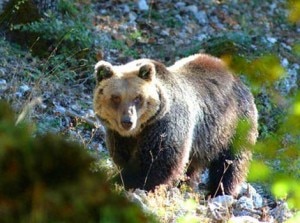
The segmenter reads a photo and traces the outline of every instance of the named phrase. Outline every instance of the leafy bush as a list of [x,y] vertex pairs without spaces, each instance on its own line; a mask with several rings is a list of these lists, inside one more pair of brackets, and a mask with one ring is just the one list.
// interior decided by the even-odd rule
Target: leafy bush
[[[74,21],[72,18],[68,18],[64,21],[58,18],[57,18],[55,14],[50,14],[46,18],[42,18],[38,21],[33,22],[29,24],[24,24],[16,25],[13,27],[15,30],[19,30],[23,32],[27,32],[37,34],[42,40],[46,40],[52,42],[53,46],[58,48],[62,52],[69,52],[69,51],[73,52],[80,51],[86,48],[90,48],[93,44],[92,35],[91,31],[86,26],[81,20],[77,18]],[[65,44],[60,44],[63,42]]]
[[[89,7],[76,8],[76,0],[69,1],[63,0],[59,0],[57,10],[47,11],[42,14],[44,15],[35,16],[33,20],[23,21],[19,20],[13,21],[9,18],[14,16],[21,17],[33,13],[33,9],[36,15],[37,7],[32,6],[30,8],[20,0],[18,1],[12,1],[12,9],[8,7],[6,14],[8,14],[5,19],[8,23],[7,26],[11,29],[13,37],[19,34],[30,38],[29,39],[26,44],[34,53],[40,56],[47,56],[54,51],[57,52],[64,53],[68,55],[83,51],[86,53],[80,57],[82,58],[92,47],[93,43],[92,26]],[[18,41],[22,44],[21,40]],[[26,10],[23,8],[29,8]]]
[[33,138],[31,137],[32,133],[27,125],[15,126],[12,111],[1,102],[0,110],[0,222],[7,222],[122,222],[128,222],[132,223],[147,222],[155,222],[152,218],[145,216],[137,206],[131,203],[124,197],[111,190],[111,185],[108,183],[104,174],[99,172],[93,174],[90,170],[90,166],[93,160],[85,150],[74,144],[69,143],[60,138],[49,134],[44,136]]
[[[226,33],[217,37],[206,39],[193,50],[196,52],[201,48],[206,52],[221,57],[235,73],[244,75],[242,77],[251,88],[255,96],[257,107],[259,111],[259,125],[260,137],[257,144],[254,148],[255,158],[251,166],[249,177],[249,181],[259,181],[271,185],[270,190],[276,198],[286,200],[291,208],[300,209],[300,171],[300,92],[292,91],[287,95],[282,95],[276,87],[279,81],[285,77],[287,71],[282,67],[280,58],[261,42],[257,42],[255,52],[248,50],[252,40],[246,35],[242,33]],[[296,1],[290,0],[289,5],[291,11],[289,19],[293,22],[299,21],[299,5]],[[299,58],[299,43],[294,46],[294,54],[295,58]]]

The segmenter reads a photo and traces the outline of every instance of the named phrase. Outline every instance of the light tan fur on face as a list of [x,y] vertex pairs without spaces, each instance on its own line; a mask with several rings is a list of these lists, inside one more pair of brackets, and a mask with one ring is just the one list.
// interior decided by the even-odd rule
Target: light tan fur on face
[[[138,77],[138,66],[133,66],[132,70],[128,73],[128,67],[125,74],[121,72],[122,66],[114,68],[114,75],[110,78],[101,81],[96,88],[94,94],[94,109],[97,116],[104,121],[107,127],[118,132],[121,136],[133,136],[138,134],[141,130],[143,124],[156,114],[160,107],[160,97],[155,83],[155,79],[150,81],[146,81]],[[136,112],[133,118],[134,123],[131,129],[127,130],[122,127],[121,120],[129,105],[132,105],[134,101],[138,97],[142,97],[140,106],[134,106],[135,112]],[[121,101],[117,107],[112,102],[112,97],[119,96]]]

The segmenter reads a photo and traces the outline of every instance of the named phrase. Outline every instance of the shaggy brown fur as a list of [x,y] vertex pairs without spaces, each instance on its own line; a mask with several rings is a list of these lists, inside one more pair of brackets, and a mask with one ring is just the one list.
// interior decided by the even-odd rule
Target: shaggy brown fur
[[[211,195],[217,195],[222,193],[235,195],[241,182],[245,180],[251,155],[249,148],[257,139],[257,112],[252,95],[242,82],[231,74],[223,62],[217,58],[202,54],[198,54],[180,60],[170,67],[166,67],[159,62],[147,59],[137,60],[121,66],[113,66],[107,62],[103,61],[98,62],[95,67],[97,83],[94,94],[94,109],[96,114],[103,122],[107,130],[107,146],[114,161],[121,169],[120,180],[124,183],[126,188],[139,188],[150,190],[161,184],[172,184],[177,181],[187,168],[186,172],[192,182],[198,182],[199,172],[205,168],[209,168],[209,189]],[[238,144],[237,148],[233,148],[232,144],[235,139],[237,125],[242,120],[246,120],[250,127],[245,134],[245,145]],[[229,165],[225,173],[224,169]],[[225,191],[222,190],[221,183]],[[228,164],[229,159],[232,163]]]

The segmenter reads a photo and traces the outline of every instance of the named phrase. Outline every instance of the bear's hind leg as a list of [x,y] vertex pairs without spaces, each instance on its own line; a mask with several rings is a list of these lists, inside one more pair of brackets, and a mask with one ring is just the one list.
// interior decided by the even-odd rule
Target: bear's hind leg
[[233,155],[231,151],[226,151],[225,154],[221,154],[218,158],[211,162],[209,169],[209,177],[208,188],[210,192],[209,196],[213,197],[224,194],[236,196],[238,195],[241,183],[245,180],[247,174],[249,163],[252,154],[248,151],[241,151],[237,154]]
[[204,168],[200,163],[198,159],[192,157],[187,166],[186,174],[187,178],[187,181],[186,181],[189,186],[194,189],[198,189],[201,182],[200,177],[201,177],[201,173]]

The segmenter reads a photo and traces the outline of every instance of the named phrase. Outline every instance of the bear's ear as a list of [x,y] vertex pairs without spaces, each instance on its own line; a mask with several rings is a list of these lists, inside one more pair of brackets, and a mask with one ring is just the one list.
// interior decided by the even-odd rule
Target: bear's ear
[[139,77],[147,81],[151,81],[154,77],[156,72],[154,64],[145,64],[141,66],[139,70],[138,77]]
[[113,70],[113,66],[109,63],[105,61],[99,61],[95,66],[95,75],[97,82],[101,82],[104,78],[105,79],[112,77],[114,73]]

